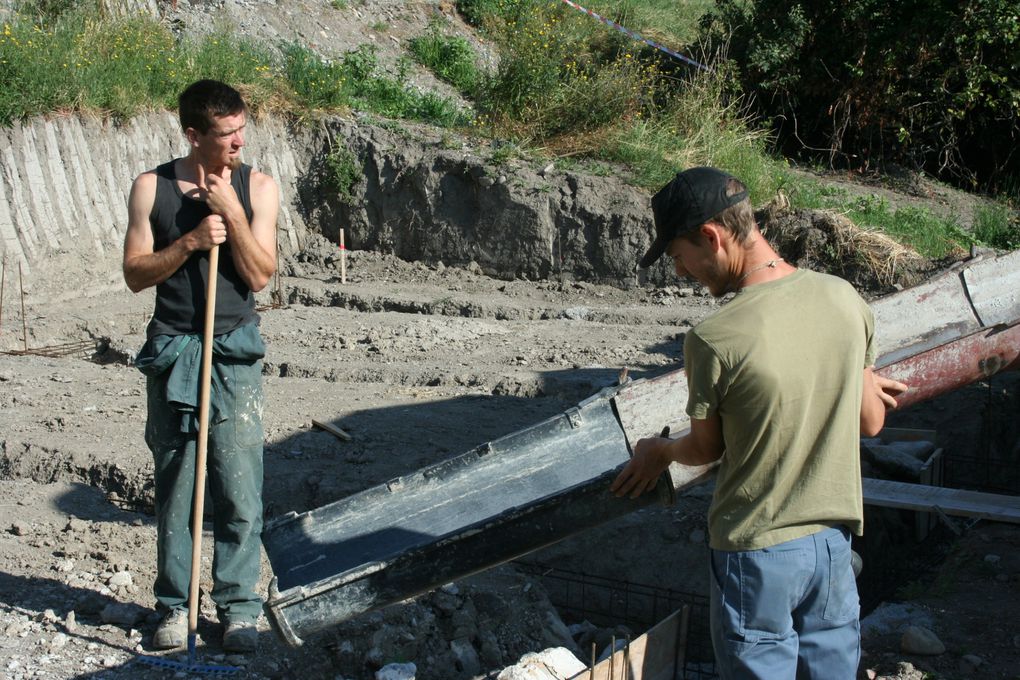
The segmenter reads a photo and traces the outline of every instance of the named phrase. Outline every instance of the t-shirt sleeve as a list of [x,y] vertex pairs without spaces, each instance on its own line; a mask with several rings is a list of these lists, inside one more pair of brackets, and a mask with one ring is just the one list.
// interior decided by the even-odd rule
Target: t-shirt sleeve
[[866,368],[874,365],[877,358],[876,353],[877,353],[874,332],[874,318],[873,311],[867,303],[861,300],[861,307],[862,305],[866,332],[866,346],[864,367]]
[[688,399],[686,412],[691,418],[704,419],[716,413],[723,393],[723,386],[721,382],[722,365],[713,349],[698,336],[694,330],[686,334],[684,345],[684,363],[688,381]]

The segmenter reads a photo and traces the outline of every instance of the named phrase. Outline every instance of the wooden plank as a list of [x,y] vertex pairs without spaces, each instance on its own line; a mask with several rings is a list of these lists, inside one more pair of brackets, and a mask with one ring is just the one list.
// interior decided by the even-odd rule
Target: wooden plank
[[678,633],[681,619],[680,611],[676,611],[653,627],[646,633],[632,641],[627,648],[619,650],[612,656],[573,676],[568,680],[672,680],[676,675]]
[[872,505],[928,512],[940,510],[947,515],[980,518],[1013,523],[1020,523],[1020,497],[930,486],[884,480],[865,478],[863,482],[864,503]]
[[345,441],[352,441],[352,436],[343,430],[328,423],[321,422],[313,419],[311,422],[313,426],[323,430]]

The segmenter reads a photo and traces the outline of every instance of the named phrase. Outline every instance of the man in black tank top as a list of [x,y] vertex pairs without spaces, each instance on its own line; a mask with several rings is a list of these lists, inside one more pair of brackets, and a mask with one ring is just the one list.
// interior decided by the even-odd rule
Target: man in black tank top
[[255,624],[263,604],[256,591],[261,550],[263,452],[261,367],[264,352],[252,295],[266,286],[276,268],[276,222],[280,204],[275,180],[239,162],[248,111],[238,91],[222,83],[205,79],[192,84],[179,97],[179,115],[190,153],[138,176],[131,187],[123,266],[125,282],[133,292],[156,286],[155,310],[136,364],[147,377],[148,415],[144,437],[154,456],[157,527],[157,574],[153,593],[164,616],[153,637],[154,648],[167,649],[184,646],[187,636],[187,605],[190,582],[191,546],[190,521],[197,433],[199,370],[210,248],[221,245],[218,267],[207,462],[214,517],[213,599],[224,628],[223,646],[227,651],[252,652],[258,639]]

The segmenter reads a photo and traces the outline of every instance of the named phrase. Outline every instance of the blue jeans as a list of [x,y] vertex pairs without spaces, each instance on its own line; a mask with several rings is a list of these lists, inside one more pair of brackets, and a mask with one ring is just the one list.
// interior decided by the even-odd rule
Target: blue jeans
[[849,531],[844,527],[837,527],[760,550],[732,552],[711,550],[710,599],[711,630],[718,674],[723,680],[756,678],[771,680],[798,679],[851,680],[855,678],[860,657],[859,598],[852,570]]

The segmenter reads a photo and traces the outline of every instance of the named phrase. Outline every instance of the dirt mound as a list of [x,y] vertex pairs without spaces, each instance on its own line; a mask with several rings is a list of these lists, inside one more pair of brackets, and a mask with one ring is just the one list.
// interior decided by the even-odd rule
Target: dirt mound
[[944,264],[926,258],[879,232],[860,228],[845,216],[835,211],[802,209],[793,210],[780,198],[766,206],[757,216],[762,230],[786,261],[798,267],[835,274],[849,281],[866,296],[873,297],[917,284],[938,270]]

